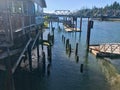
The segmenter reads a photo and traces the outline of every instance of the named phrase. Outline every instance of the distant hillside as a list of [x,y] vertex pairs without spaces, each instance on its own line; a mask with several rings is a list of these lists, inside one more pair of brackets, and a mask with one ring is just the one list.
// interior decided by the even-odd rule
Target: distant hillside
[[98,8],[95,6],[94,8],[90,9],[88,8],[79,10],[72,14],[83,16],[83,17],[86,16],[92,17],[103,16],[116,17],[120,17],[120,5],[116,0],[114,3],[110,5],[106,5],[106,6],[102,8]]

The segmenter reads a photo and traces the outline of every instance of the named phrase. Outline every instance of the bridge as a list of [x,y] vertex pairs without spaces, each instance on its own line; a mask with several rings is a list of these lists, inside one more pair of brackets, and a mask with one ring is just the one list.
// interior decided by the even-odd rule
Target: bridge
[[71,13],[70,10],[55,10],[55,14],[58,15],[69,15]]

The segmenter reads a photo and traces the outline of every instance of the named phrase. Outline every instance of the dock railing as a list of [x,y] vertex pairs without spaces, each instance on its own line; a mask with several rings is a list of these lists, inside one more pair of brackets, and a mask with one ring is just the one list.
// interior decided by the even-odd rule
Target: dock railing
[[101,52],[105,52],[110,53],[120,54],[120,43],[106,43],[99,45],[99,49]]

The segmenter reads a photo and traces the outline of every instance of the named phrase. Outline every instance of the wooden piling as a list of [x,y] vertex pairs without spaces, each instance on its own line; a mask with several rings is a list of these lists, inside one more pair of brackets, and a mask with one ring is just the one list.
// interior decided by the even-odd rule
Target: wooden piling
[[42,75],[46,74],[45,73],[46,65],[45,55],[45,52],[43,50],[42,55],[42,73],[43,71]]
[[28,47],[28,54],[29,66],[30,71],[32,71],[32,59],[31,48],[31,44],[29,44]]
[[79,61],[79,56],[76,56],[76,63],[80,62]]
[[5,80],[6,78],[5,82],[6,80],[5,85],[5,90],[15,90],[14,81],[12,73],[11,60],[10,55],[9,48],[7,48],[8,56],[9,57],[5,59],[6,72],[6,76]]
[[80,31],[82,31],[82,16],[80,19]]
[[64,43],[65,45],[65,40],[66,40],[64,36]]
[[45,63],[45,52],[43,50],[42,55],[42,61],[44,65]]
[[74,31],[77,31],[77,16],[76,19],[76,29],[75,27],[76,30]]
[[47,75],[50,76],[50,70],[51,66],[50,62],[47,66]]
[[87,47],[87,52],[89,49],[90,41],[91,29],[92,27],[93,29],[93,21],[89,20],[91,21],[88,21],[88,25],[87,34],[87,41],[86,39]]
[[62,41],[64,41],[64,35],[62,35]]
[[83,64],[81,64],[80,68],[80,72],[83,73]]
[[[36,42],[37,50],[37,56],[38,66],[39,64],[39,58],[40,60],[39,51],[39,37],[38,37]],[[36,36],[38,32],[38,29],[36,29]]]
[[71,48],[71,44],[69,44],[69,52],[71,53],[72,52]]
[[51,30],[53,26],[52,24],[52,20],[51,22]]
[[48,33],[47,39],[50,44],[50,33]]
[[77,56],[78,54],[78,43],[76,43],[75,55]]
[[59,18],[57,21],[57,26],[59,26]]
[[52,57],[51,46],[49,46],[47,47],[47,51],[49,62],[50,64],[51,62],[51,58],[52,60],[51,56]]
[[[41,24],[40,31],[40,35],[42,42],[43,40],[43,29],[42,31],[43,27]],[[42,51],[43,49],[43,42],[42,44]]]
[[66,42],[66,52],[68,50],[69,44],[69,39],[67,39]]
[[52,27],[52,43],[54,43],[54,33],[55,27]]
[[70,58],[72,50],[71,49],[71,44],[69,44],[68,53]]

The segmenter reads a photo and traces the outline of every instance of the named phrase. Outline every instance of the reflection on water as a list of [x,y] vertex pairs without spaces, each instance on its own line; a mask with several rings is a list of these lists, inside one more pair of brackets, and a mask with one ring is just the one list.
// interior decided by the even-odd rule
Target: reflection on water
[[105,75],[107,80],[110,84],[111,86],[111,90],[120,90],[120,75],[118,71],[116,69],[109,61],[104,59],[105,60],[101,59],[98,59],[98,62],[101,66],[102,70]]

